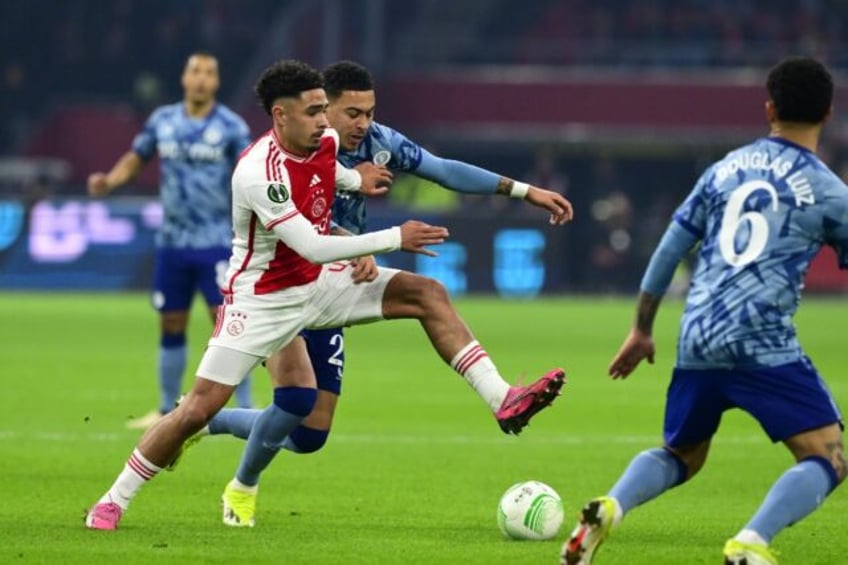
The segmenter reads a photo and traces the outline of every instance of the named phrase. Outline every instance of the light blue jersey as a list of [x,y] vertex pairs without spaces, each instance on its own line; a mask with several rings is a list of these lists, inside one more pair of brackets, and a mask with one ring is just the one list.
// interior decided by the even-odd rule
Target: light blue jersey
[[248,127],[240,117],[222,104],[216,104],[205,118],[195,118],[188,116],[181,102],[157,108],[148,119],[143,129],[134,139],[131,149],[147,162],[157,152],[161,163],[160,191],[164,214],[162,227],[157,235],[157,245],[168,248],[199,249],[214,247],[229,247],[232,239],[230,178],[237,158],[250,141]]
[[[365,137],[355,151],[340,151],[338,157],[339,162],[346,167],[351,168],[366,161],[385,166],[394,171],[407,172],[440,184],[446,188],[460,192],[478,194],[493,194],[496,190],[500,177],[494,173],[463,162],[437,157],[392,128],[373,122]],[[366,197],[358,193],[337,191],[333,207],[333,221],[354,234],[364,233],[367,220],[366,207]]]
[[678,239],[686,239],[686,234],[702,242],[683,317],[678,345],[678,366],[683,368],[770,367],[798,361],[803,355],[792,320],[799,303],[805,275],[812,260],[824,244],[831,244],[837,251],[841,267],[848,267],[848,187],[811,151],[780,138],[764,138],[732,152],[709,168],[702,176],[687,199],[676,212],[669,234],[682,225]]

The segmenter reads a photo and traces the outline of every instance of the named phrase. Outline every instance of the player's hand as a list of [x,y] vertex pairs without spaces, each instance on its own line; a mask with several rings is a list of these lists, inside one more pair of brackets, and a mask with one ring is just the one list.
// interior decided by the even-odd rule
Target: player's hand
[[367,196],[376,196],[384,194],[388,191],[393,179],[393,174],[384,166],[379,166],[369,162],[362,162],[353,168],[360,173],[362,180],[359,192]]
[[445,227],[434,226],[415,220],[409,220],[400,226],[401,232],[401,249],[408,252],[417,253],[433,257],[437,256],[437,253],[425,248],[429,245],[435,245],[443,243],[449,235],[448,231]]
[[107,174],[100,172],[95,172],[88,177],[87,186],[89,195],[93,197],[101,197],[107,195],[112,191],[107,181]]
[[609,375],[614,379],[625,378],[631,374],[643,359],[647,359],[650,364],[654,364],[655,345],[652,336],[646,334],[634,328],[627,337],[624,343],[611,363],[609,367]]
[[537,187],[531,186],[525,196],[526,201],[536,206],[546,209],[551,213],[549,223],[553,225],[562,225],[569,221],[573,218],[573,209],[571,204],[565,197],[558,193]]
[[378,274],[378,268],[374,257],[370,255],[354,259],[351,262],[353,268],[352,277],[354,284],[358,284],[375,280]]

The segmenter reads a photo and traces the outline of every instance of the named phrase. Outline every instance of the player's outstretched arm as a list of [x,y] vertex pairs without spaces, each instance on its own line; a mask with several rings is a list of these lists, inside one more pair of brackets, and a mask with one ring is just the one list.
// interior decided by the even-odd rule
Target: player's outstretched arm
[[513,197],[518,197],[535,206],[548,210],[550,214],[549,222],[553,225],[561,225],[573,219],[573,209],[571,203],[562,195],[553,191],[512,180],[501,176],[498,193],[503,185],[503,192]]
[[98,172],[93,173],[88,177],[87,186],[89,195],[93,197],[101,197],[107,195],[117,188],[129,182],[136,177],[143,166],[144,162],[136,152],[131,150],[126,153],[119,159],[108,173]]
[[265,229],[272,229],[278,238],[302,257],[315,264],[319,264],[400,250],[434,256],[434,252],[425,247],[441,243],[448,237],[448,229],[415,221],[407,221],[401,226],[349,237],[345,236],[323,235],[316,232],[313,225],[298,212],[294,211],[267,224]]
[[647,359],[649,363],[654,364],[655,345],[652,336],[653,323],[662,298],[643,291],[639,296],[636,319],[633,327],[609,367],[609,374],[614,379],[625,378],[632,373],[642,360]]
[[455,160],[441,158],[421,148],[421,159],[416,168],[409,171],[418,176],[432,180],[451,190],[471,194],[501,194],[512,198],[524,200],[533,205],[545,209],[550,212],[549,222],[554,225],[561,225],[571,220],[573,216],[572,204],[561,194],[511,179],[473,165]]
[[438,255],[426,246],[442,244],[449,235],[447,228],[438,226],[434,226],[415,220],[409,220],[401,225],[401,249],[405,251],[434,257]]
[[609,373],[614,379],[627,377],[644,358],[653,364],[654,352],[654,343],[652,337],[653,323],[662,298],[671,282],[675,269],[684,256],[697,242],[699,238],[676,220],[672,220],[654,252],[641,282],[641,290],[638,301],[637,314],[634,326],[609,368]]

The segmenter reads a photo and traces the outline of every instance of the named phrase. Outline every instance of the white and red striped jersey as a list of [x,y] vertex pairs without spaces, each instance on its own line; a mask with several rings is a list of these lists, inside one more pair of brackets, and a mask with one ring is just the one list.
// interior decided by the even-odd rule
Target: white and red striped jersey
[[285,151],[271,129],[245,150],[237,164],[232,177],[233,236],[232,253],[223,291],[226,296],[235,293],[265,294],[308,283],[316,279],[321,271],[321,266],[308,261],[282,242],[272,229],[298,215],[304,216],[319,234],[329,234],[331,209],[335,188],[338,136],[335,130],[328,129],[321,140],[319,148],[307,157],[295,156]]

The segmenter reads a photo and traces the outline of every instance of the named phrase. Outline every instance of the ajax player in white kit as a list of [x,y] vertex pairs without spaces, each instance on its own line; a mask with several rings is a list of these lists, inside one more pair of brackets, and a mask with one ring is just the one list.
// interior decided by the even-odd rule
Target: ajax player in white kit
[[[564,381],[564,371],[555,368],[529,387],[509,387],[454,309],[444,288],[436,281],[407,272],[380,268],[375,280],[355,285],[350,262],[341,260],[397,250],[434,255],[426,246],[442,243],[448,230],[412,220],[391,229],[351,237],[329,235],[330,210],[336,185],[354,188],[360,181],[358,174],[336,166],[338,140],[326,119],[327,100],[320,73],[299,61],[279,61],[264,71],[255,89],[273,122],[273,128],[244,152],[233,175],[233,202],[234,238],[224,302],[193,388],[181,404],[144,434],[114,484],[87,513],[85,523],[91,529],[114,530],[139,488],[175,459],[185,441],[203,427],[225,404],[244,374],[290,341],[304,328],[338,327],[385,319],[418,318],[438,354],[467,380],[492,409],[503,426],[519,428],[553,401]],[[274,390],[274,410],[265,421],[283,439],[312,411],[317,395],[315,379],[293,374],[290,382]],[[276,451],[266,458],[254,458],[261,472]]]

